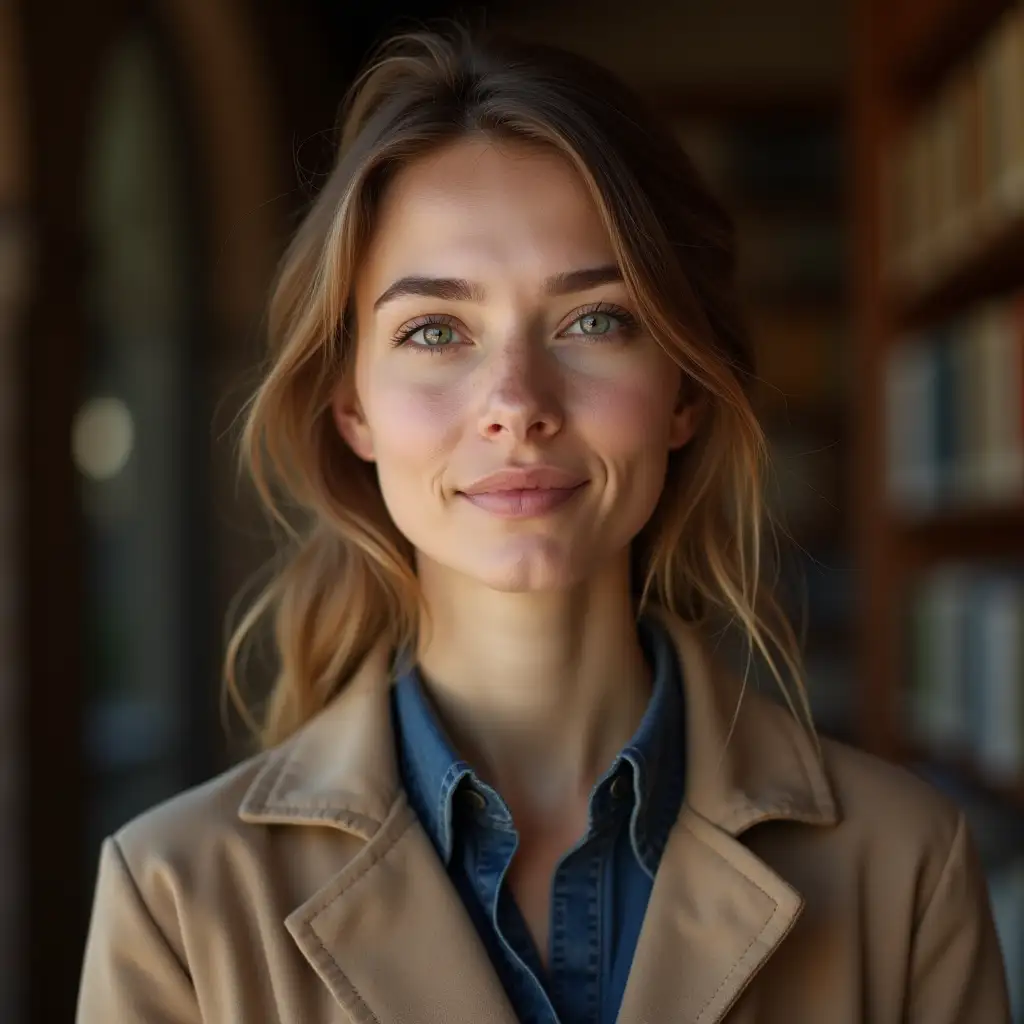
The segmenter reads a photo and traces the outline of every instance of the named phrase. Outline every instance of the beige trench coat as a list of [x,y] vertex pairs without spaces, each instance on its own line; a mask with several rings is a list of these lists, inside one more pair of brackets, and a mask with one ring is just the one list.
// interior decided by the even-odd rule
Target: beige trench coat
[[[375,652],[331,705],[292,740],[141,816],[104,844],[78,1007],[78,1024],[515,1024],[514,1014],[464,909],[400,785],[390,721],[386,651]],[[688,795],[659,867],[618,1020],[624,1024],[1003,1024],[1009,1020],[1003,972],[982,877],[964,820],[950,803],[910,774],[827,740],[822,765],[805,733],[785,710],[754,692],[745,693],[730,741],[725,743],[739,694],[738,685],[713,666],[691,628],[670,622],[683,664],[687,709]]]

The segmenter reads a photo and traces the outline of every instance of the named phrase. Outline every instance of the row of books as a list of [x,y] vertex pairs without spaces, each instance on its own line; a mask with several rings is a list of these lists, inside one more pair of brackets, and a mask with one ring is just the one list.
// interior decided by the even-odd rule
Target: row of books
[[910,720],[913,737],[928,750],[952,760],[967,758],[990,781],[1015,785],[1024,777],[1024,565],[1009,569],[973,564],[949,563],[935,567],[913,583],[907,610]]
[[1024,218],[1024,9],[1015,5],[997,24],[971,59],[961,64],[899,138],[883,171],[884,234],[883,241],[884,272],[895,284],[915,290],[924,287],[970,256],[970,252],[1011,222]]
[[989,894],[1009,984],[1013,1024],[1024,1024],[1024,858],[1017,858],[991,872],[988,877]]
[[925,515],[941,511],[1018,503],[1024,496],[1024,293],[975,307],[956,320],[900,340],[889,355],[886,368],[886,434],[888,494],[895,508],[904,514]]

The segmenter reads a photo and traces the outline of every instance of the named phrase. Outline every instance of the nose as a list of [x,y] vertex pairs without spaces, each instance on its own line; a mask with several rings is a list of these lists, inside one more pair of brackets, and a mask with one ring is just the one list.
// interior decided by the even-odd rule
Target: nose
[[558,395],[557,375],[549,365],[547,353],[531,351],[532,346],[522,343],[493,356],[492,370],[480,416],[480,433],[486,438],[494,440],[505,438],[519,443],[544,441],[556,435],[562,427],[564,417]]

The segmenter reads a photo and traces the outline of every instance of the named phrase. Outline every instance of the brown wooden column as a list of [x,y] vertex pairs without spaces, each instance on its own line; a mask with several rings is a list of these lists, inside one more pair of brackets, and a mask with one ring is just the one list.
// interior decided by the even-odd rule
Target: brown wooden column
[[23,631],[25,667],[21,730],[26,769],[22,791],[25,871],[17,966],[23,986],[23,1020],[39,1024],[72,1020],[91,888],[80,849],[86,805],[85,779],[82,764],[84,678],[82,655],[82,554],[77,483],[70,450],[72,419],[80,398],[86,342],[83,276],[87,263],[80,191],[95,85],[113,28],[126,5],[110,0],[83,5],[61,0],[40,4],[27,0],[19,5],[23,35],[28,129],[29,219],[34,251],[33,278],[20,348],[22,524]]
[[13,826],[20,820],[24,749],[19,724],[24,695],[24,673],[20,641],[21,591],[19,541],[23,528],[20,511],[23,483],[19,470],[18,447],[22,393],[19,385],[17,339],[22,323],[29,272],[29,243],[25,141],[25,105],[20,26],[13,3],[3,0],[0,4],[0,820],[8,824],[0,833],[0,1020],[17,1021],[20,995],[15,952],[19,946],[22,903],[21,888],[25,867],[20,829]]

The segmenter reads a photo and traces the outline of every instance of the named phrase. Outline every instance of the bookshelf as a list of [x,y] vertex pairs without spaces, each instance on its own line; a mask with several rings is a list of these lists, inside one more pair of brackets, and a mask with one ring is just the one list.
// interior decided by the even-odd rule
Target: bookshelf
[[900,0],[892,5],[875,5],[877,11],[884,11],[889,23],[882,26],[887,55],[886,60],[893,81],[903,93],[926,93],[968,54],[1001,14],[1014,5],[1011,0],[910,0]]
[[[852,96],[855,352],[853,516],[861,585],[858,626],[858,737],[864,746],[891,759],[935,765],[1012,813],[1024,811],[1024,8],[1006,0],[861,0],[856,9]],[[941,648],[955,664],[934,669],[950,677],[946,689],[929,690],[927,649]]]
[[860,0],[855,7],[851,90],[854,355],[852,515],[859,580],[855,739],[885,758],[903,762],[942,788],[965,809],[987,868],[989,891],[1011,987],[1015,1021],[1024,1022],[1024,654],[1024,5],[1007,0]]
[[1024,217],[1000,224],[996,234],[930,285],[900,296],[894,312],[898,323],[910,328],[935,322],[973,302],[1006,293],[1019,283],[1024,262]]

